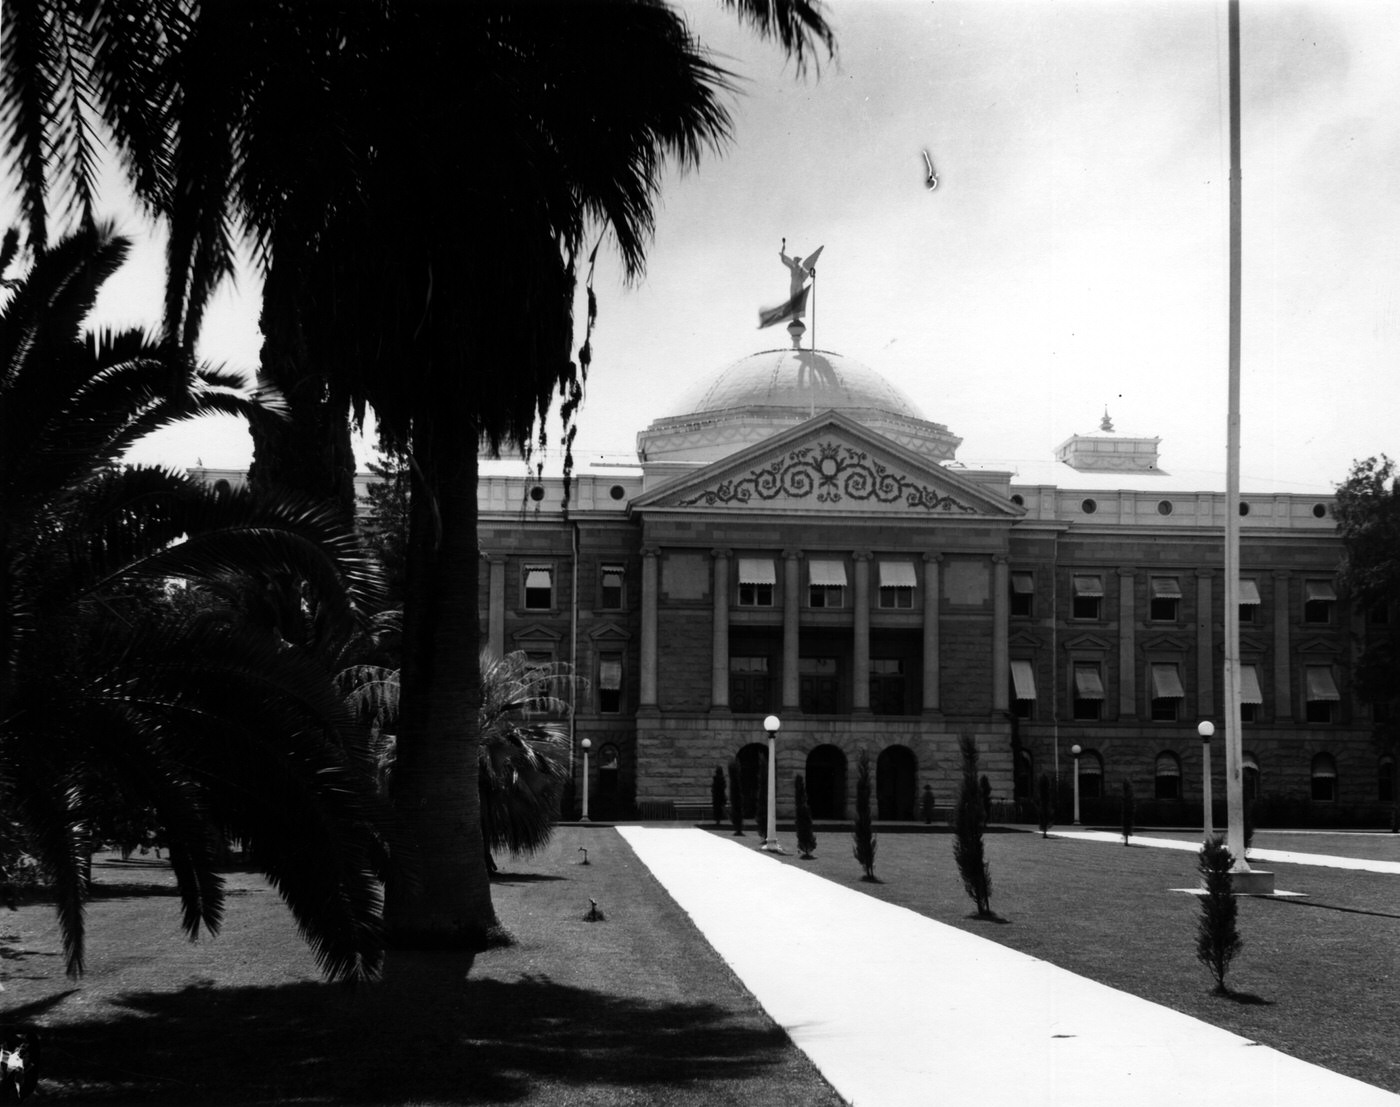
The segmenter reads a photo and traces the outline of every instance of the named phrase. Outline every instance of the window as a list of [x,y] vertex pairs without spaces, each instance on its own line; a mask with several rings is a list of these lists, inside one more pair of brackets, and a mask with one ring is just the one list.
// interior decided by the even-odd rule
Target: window
[[1243,797],[1246,804],[1251,803],[1260,795],[1260,787],[1261,773],[1258,761],[1253,753],[1245,751],[1242,759]]
[[605,564],[601,567],[599,593],[599,607],[605,609],[620,609],[625,606],[624,577],[624,566],[620,564]]
[[1150,621],[1176,622],[1179,618],[1182,594],[1178,579],[1173,577],[1151,577],[1150,582],[1151,593],[1149,611]]
[[1153,721],[1169,721],[1174,722],[1178,720],[1184,694],[1178,663],[1154,663],[1150,664],[1151,690],[1151,707],[1150,716]]
[[539,565],[527,565],[524,569],[523,585],[524,607],[530,610],[550,610],[554,607],[553,594],[553,570],[551,566]]
[[871,658],[870,663],[870,706],[873,713],[879,715],[902,715],[907,712],[906,687],[903,659],[894,658]]
[[602,747],[598,755],[598,786],[600,795],[610,797],[617,795],[619,788],[620,753],[616,745],[609,743]]
[[1095,662],[1075,662],[1073,670],[1073,718],[1077,720],[1097,720],[1101,718],[1104,698],[1104,691],[1099,664]]
[[1256,580],[1250,578],[1242,578],[1239,582],[1238,614],[1240,624],[1254,624],[1261,607],[1261,599]]
[[1310,723],[1331,723],[1336,721],[1336,706],[1340,700],[1340,694],[1337,688],[1330,665],[1306,665],[1305,669],[1306,721]]
[[1259,722],[1263,701],[1262,690],[1256,664],[1241,664],[1240,706],[1242,722]]
[[914,565],[908,562],[898,561],[880,561],[879,566],[879,606],[883,609],[912,609],[916,584],[916,574]]
[[1332,583],[1326,580],[1306,580],[1304,584],[1304,622],[1312,624],[1326,624],[1331,622],[1333,607],[1336,601],[1336,595]]
[[824,560],[812,559],[808,564],[809,580],[809,606],[813,608],[843,608],[846,583],[845,564],[839,560]]
[[1012,616],[1029,617],[1033,616],[1034,576],[1031,572],[1011,572],[1011,597],[1010,612]]
[[598,689],[597,708],[600,713],[610,714],[621,712],[623,660],[621,652],[610,651],[600,653],[597,685]]
[[1335,762],[1332,756],[1326,753],[1319,753],[1312,759],[1311,774],[1311,797],[1315,802],[1335,802],[1337,787],[1337,775]]
[[799,701],[801,711],[806,714],[837,714],[839,701],[839,684],[837,658],[832,657],[799,657]]
[[770,657],[763,655],[730,655],[730,709],[738,713],[765,713],[772,709],[770,670]]
[[1181,765],[1176,753],[1165,751],[1157,755],[1154,773],[1154,798],[1159,799],[1171,800],[1181,798]]
[[1010,663],[1011,672],[1013,713],[1017,719],[1033,719],[1036,696],[1033,667],[1029,660],[1012,659]]
[[1073,592],[1072,617],[1078,620],[1097,620],[1101,618],[1102,599],[1104,594],[1101,575],[1075,575],[1072,580]]
[[773,607],[776,578],[774,562],[770,559],[754,558],[739,558],[739,606]]
[[1395,798],[1395,759],[1387,755],[1380,758],[1378,765],[1377,792],[1378,803],[1393,803]]
[[1100,798],[1103,794],[1103,761],[1099,754],[1092,750],[1084,750],[1078,759],[1077,771],[1081,798]]

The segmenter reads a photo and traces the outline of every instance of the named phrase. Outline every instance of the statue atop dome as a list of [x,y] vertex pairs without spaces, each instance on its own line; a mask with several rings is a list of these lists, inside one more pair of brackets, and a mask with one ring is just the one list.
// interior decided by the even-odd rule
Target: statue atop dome
[[774,325],[787,319],[799,320],[805,315],[809,290],[808,279],[815,277],[815,264],[825,246],[820,246],[805,258],[801,256],[790,257],[786,252],[786,239],[783,237],[780,249],[780,260],[790,273],[790,283],[789,298],[783,303],[775,307],[759,310],[759,329]]

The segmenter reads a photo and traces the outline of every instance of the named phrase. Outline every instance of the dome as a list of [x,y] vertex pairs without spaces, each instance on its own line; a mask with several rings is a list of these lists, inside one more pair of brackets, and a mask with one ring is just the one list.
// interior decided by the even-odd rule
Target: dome
[[950,434],[945,426],[925,420],[912,402],[875,370],[833,351],[788,348],[763,351],[738,360],[690,394],[671,414],[658,419],[638,435],[638,452],[643,463],[688,465],[709,463],[826,411],[833,409],[907,448],[936,460],[951,460],[961,440]]

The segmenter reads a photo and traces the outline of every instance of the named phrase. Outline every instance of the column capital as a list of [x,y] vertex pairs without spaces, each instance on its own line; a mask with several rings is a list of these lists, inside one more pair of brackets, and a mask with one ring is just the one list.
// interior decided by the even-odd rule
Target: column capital
[[640,551],[643,558],[654,558],[658,556],[660,552],[659,546],[650,545],[648,546],[643,546]]
[[867,549],[860,549],[852,552],[852,560],[858,562],[867,562],[873,560],[873,553]]
[[927,552],[921,555],[923,562],[927,563],[936,564],[940,563],[945,559],[941,553],[931,553]]
[[1287,570],[1273,570],[1272,575],[1275,580],[1285,580],[1289,579],[1291,575],[1291,571]]
[[726,559],[732,556],[733,552],[731,548],[717,548],[711,549],[711,557],[717,560],[722,559]]
[[787,560],[792,561],[801,559],[803,552],[799,549],[786,549],[781,552],[781,557]]
[[1194,575],[1199,579],[1208,579],[1213,578],[1216,574],[1216,570],[1209,568],[1198,568],[1194,571]]
[[1010,560],[1009,555],[1001,553],[996,553],[991,556],[992,563],[999,565],[1004,564],[1009,564]]
[[1136,575],[1137,570],[1133,567],[1123,567],[1121,566],[1116,569],[1117,576],[1122,577],[1132,577]]

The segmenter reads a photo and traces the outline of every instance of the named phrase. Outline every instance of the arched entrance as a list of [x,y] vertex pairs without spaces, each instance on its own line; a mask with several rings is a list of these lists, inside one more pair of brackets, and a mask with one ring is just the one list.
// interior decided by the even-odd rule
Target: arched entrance
[[876,761],[876,778],[877,818],[881,820],[911,820],[915,818],[917,762],[912,750],[902,745],[891,745],[881,751]]
[[766,779],[763,775],[767,751],[767,747],[761,743],[749,743],[741,748],[737,756],[739,763],[743,805],[742,808],[745,818],[752,818],[756,815],[758,797],[760,788],[766,789]]
[[845,817],[846,805],[846,756],[838,747],[828,744],[818,746],[809,753],[806,763],[806,780],[809,804],[814,819],[840,819]]

